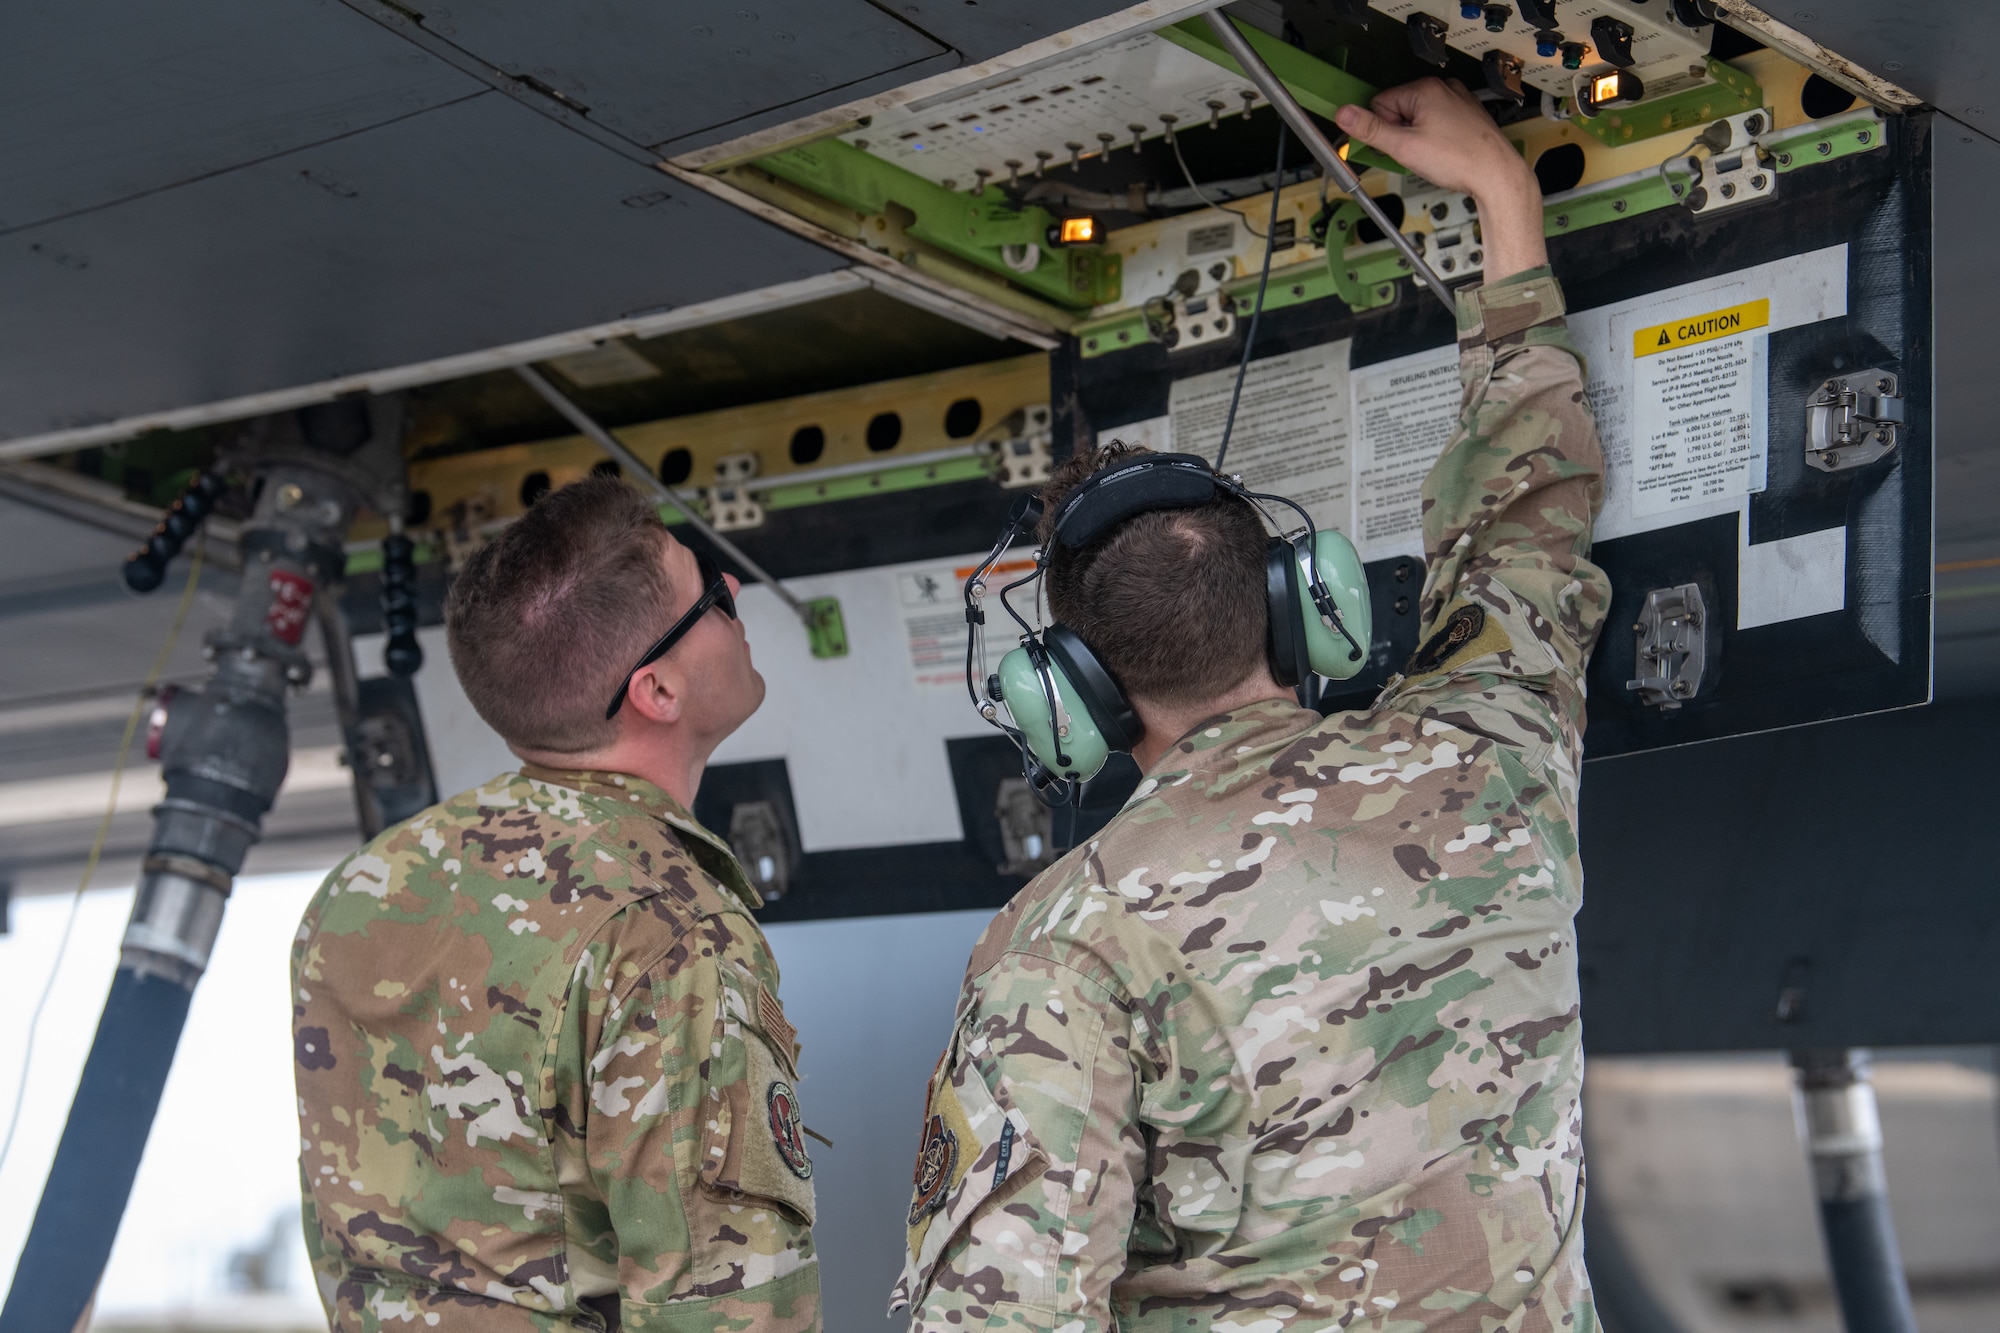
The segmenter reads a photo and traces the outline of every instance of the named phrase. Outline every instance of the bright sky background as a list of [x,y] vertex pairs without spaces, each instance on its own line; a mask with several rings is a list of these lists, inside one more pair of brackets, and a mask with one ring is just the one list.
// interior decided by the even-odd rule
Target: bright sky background
[[[209,970],[197,992],[99,1297],[97,1316],[158,1318],[180,1310],[257,1316],[265,1326],[324,1327],[299,1232],[296,1117],[292,1091],[286,969],[290,941],[319,874],[244,878],[236,885]],[[116,964],[133,893],[128,887],[86,893],[37,1040],[22,1120],[0,1178],[0,1287],[10,1284]],[[15,901],[11,933],[0,937],[0,1115],[11,1113],[32,1008],[48,976],[71,899],[67,895]],[[284,1297],[248,1298],[230,1291],[226,1270],[231,1251],[267,1246],[275,1225],[282,1234]]]

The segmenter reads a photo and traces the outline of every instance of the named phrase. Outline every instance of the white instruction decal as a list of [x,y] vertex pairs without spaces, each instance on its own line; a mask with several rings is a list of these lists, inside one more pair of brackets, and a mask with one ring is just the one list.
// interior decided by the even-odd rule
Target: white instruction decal
[[1365,561],[1404,555],[1422,558],[1421,484],[1456,429],[1462,397],[1457,346],[1447,346],[1352,371],[1354,406],[1354,520],[1348,533]]
[[1633,419],[1632,513],[1641,518],[1683,511],[1748,493],[1752,476],[1754,395],[1752,373],[1763,360],[1754,354],[1756,332],[1769,324],[1771,301],[1764,297],[1734,307],[1698,313],[1634,332],[1635,385]]
[[1847,248],[1844,243],[1570,316],[1571,331],[1590,368],[1589,392],[1606,458],[1606,498],[1595,528],[1599,541],[1734,512],[1745,494],[1762,489],[1769,441],[1764,408],[1766,346],[1769,333],[1841,316],[1847,309]]
[[[1223,471],[1241,476],[1251,489],[1286,495],[1308,511],[1316,524],[1345,529],[1351,518],[1352,489],[1349,444],[1349,338],[1250,362]],[[1238,369],[1231,367],[1174,382],[1170,390],[1171,434],[1174,449],[1212,459],[1221,440]]]
[[[920,689],[966,690],[966,658],[968,638],[962,587],[977,563],[960,565],[944,564],[895,570],[897,601],[913,680]],[[997,591],[999,584],[1019,577],[1033,568],[1033,559],[1014,559],[999,564],[988,579]],[[987,599],[989,618],[1001,614],[996,598]]]
[[1095,438],[1096,447],[1103,448],[1115,441],[1159,452],[1174,452],[1172,416],[1160,416],[1098,431]]

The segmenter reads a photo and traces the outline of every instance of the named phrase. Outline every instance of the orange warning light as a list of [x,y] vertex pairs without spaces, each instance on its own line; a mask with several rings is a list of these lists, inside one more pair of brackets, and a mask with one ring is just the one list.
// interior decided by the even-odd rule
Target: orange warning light
[[1091,243],[1097,239],[1095,221],[1091,216],[1064,218],[1060,223],[1058,243],[1063,245],[1084,244]]
[[1602,105],[1617,101],[1622,95],[1620,74],[1616,72],[1595,77],[1593,81],[1591,99],[1594,104]]

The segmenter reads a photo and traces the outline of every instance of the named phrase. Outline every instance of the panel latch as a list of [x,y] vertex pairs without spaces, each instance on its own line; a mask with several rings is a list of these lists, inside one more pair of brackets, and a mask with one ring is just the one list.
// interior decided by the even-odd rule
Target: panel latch
[[1638,678],[1627,682],[1627,689],[1638,692],[1642,703],[1675,710],[1699,691],[1705,671],[1707,620],[1702,594],[1696,583],[1649,591],[1634,626]]
[[1808,399],[1806,414],[1806,462],[1820,471],[1835,472],[1863,466],[1879,459],[1895,448],[1907,416],[1895,373],[1873,368],[1826,379]]

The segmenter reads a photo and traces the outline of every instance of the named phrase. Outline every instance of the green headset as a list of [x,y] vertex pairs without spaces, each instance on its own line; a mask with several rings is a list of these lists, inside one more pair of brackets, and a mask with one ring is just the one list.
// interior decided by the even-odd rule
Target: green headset
[[[982,652],[987,577],[1015,542],[1038,528],[1043,508],[1032,495],[1016,503],[1007,528],[964,587],[969,634],[967,678],[975,709],[1022,747],[1025,773],[1036,792],[1053,805],[1073,802],[1114,751],[1131,751],[1143,734],[1139,719],[1116,679],[1082,637],[1058,621],[1038,631],[1008,601],[1007,594],[1042,578],[1054,547],[1080,551],[1137,513],[1202,506],[1222,495],[1236,497],[1268,519],[1263,502],[1289,506],[1304,523],[1296,532],[1270,538],[1266,548],[1267,655],[1274,679],[1285,687],[1298,687],[1313,673],[1334,679],[1352,678],[1365,666],[1373,616],[1360,556],[1344,534],[1318,531],[1305,510],[1286,497],[1250,493],[1238,477],[1218,474],[1201,458],[1187,453],[1145,454],[1113,464],[1081,482],[1057,510],[1050,542],[1037,552],[1034,571],[1000,589],[1000,604],[1022,629],[1019,646],[1006,653],[980,693],[974,658]],[[1003,706],[1012,723],[1000,720]]]

